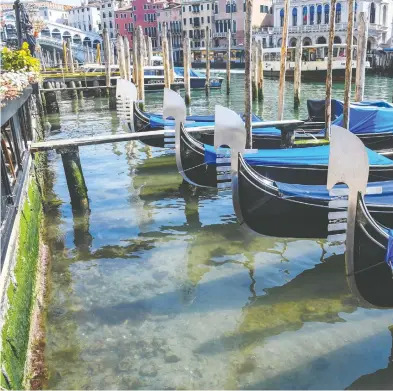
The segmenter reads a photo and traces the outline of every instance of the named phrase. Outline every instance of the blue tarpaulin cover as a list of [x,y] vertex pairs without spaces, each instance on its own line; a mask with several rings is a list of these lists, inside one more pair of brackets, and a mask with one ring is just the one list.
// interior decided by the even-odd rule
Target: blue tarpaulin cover
[[[320,146],[303,148],[281,149],[259,150],[253,154],[245,154],[244,157],[248,164],[253,166],[262,165],[278,166],[313,165],[328,165],[330,146],[326,145],[327,146]],[[369,149],[367,149],[368,156],[370,165],[393,165],[393,161]],[[205,163],[210,164],[216,164],[216,152],[213,146],[204,144],[205,152]]]
[[[350,107],[350,123],[349,127],[351,132],[355,134],[374,133],[382,133],[393,132],[393,109],[384,107],[375,107],[369,106],[355,105]],[[343,126],[343,114],[331,123],[335,125]]]
[[[292,197],[310,198],[320,200],[328,201],[332,199],[327,189],[326,185],[312,185],[292,184],[282,183],[276,181],[275,183],[279,190],[283,198],[294,198]],[[373,182],[368,184],[367,187],[382,187],[382,194],[373,194],[365,195],[365,200],[366,204],[383,205],[389,205],[393,206],[393,181],[385,181],[381,182]],[[345,188],[345,185],[336,185],[335,188]]]

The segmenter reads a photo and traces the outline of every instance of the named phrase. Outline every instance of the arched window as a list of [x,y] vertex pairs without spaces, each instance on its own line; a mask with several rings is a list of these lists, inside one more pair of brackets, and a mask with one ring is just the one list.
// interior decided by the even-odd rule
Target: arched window
[[233,13],[237,12],[237,10],[236,1],[234,0],[232,2],[232,11]]
[[329,14],[330,8],[328,4],[327,3],[324,7],[324,22],[325,24],[329,24]]
[[386,26],[387,16],[387,5],[384,5],[383,8],[383,25]]
[[317,8],[317,24],[321,24],[322,20],[322,5],[318,5]]
[[303,46],[311,46],[312,44],[312,42],[310,38],[309,37],[305,37],[303,40]]
[[317,40],[317,44],[326,44],[326,38],[321,36],[321,38],[320,36]]
[[370,23],[375,24],[376,12],[376,8],[374,2],[371,3],[370,12]]
[[355,1],[354,10],[354,22],[356,22],[357,16],[357,10],[358,6],[357,1]]
[[342,42],[341,38],[337,36],[335,36],[334,39],[334,44],[341,44]]
[[293,26],[297,26],[297,8],[293,8],[292,13],[292,24]]
[[310,25],[314,25],[315,15],[315,6],[313,5],[311,6],[310,7]]
[[336,14],[335,19],[336,23],[341,23],[341,12],[342,6],[341,8],[341,3],[338,3],[336,6]]
[[106,17],[106,15],[104,11],[102,14],[102,18],[105,19]]
[[112,15],[111,10],[110,12],[109,10],[109,15],[108,15],[111,19]]
[[281,9],[280,12],[280,26],[283,27],[284,21],[284,9]]
[[307,25],[307,17],[308,11],[307,6],[304,6],[303,9],[303,13],[302,11],[303,17],[303,25]]
[[289,47],[296,47],[297,41],[297,39],[295,38],[293,38],[290,40]]
[[231,11],[231,6],[229,2],[227,0],[226,7],[226,13],[230,13]]

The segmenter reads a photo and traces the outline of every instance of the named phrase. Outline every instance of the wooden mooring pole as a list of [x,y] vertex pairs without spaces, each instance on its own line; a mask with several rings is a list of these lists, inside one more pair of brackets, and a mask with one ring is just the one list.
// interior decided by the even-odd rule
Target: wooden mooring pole
[[130,55],[130,50],[128,38],[125,35],[123,38],[124,46],[125,62],[126,80],[132,81],[131,80],[131,74]]
[[347,4],[348,6],[348,22],[347,26],[346,57],[345,83],[344,90],[344,96],[343,127],[349,130],[350,112],[350,107],[352,72],[352,61],[353,39],[353,34],[354,12],[354,0],[348,0]]
[[367,50],[368,30],[368,23],[369,3],[362,1],[360,3],[360,11],[358,15],[357,22],[357,29],[358,33],[357,38],[357,55],[356,78],[355,101],[359,102],[363,100],[364,98],[365,75],[366,69]]
[[140,103],[139,105],[142,110],[144,109],[145,96],[144,85],[144,62],[145,58],[144,47],[144,40],[143,31],[141,26],[138,26],[137,36],[138,40],[137,48],[138,52],[137,54],[138,64],[137,63],[138,71],[138,84],[137,86]]
[[152,41],[151,37],[147,36],[146,37],[146,41],[145,41],[147,53],[147,64],[148,66],[152,66],[153,64],[152,55],[153,57]]
[[123,38],[118,32],[117,37],[117,44],[118,60],[118,64],[119,68],[120,78],[125,79],[126,79],[127,75],[126,76],[125,60],[124,45]]
[[73,56],[72,47],[71,43],[68,39],[67,44],[68,53],[69,71],[72,73],[76,72],[75,71]]
[[83,211],[89,208],[89,204],[87,192],[87,189],[84,178],[80,161],[79,151],[78,147],[68,147],[70,148],[65,148],[58,151],[61,155],[67,183],[68,188],[70,196],[72,208],[79,211]]
[[162,50],[163,58],[164,76],[164,80],[165,88],[170,88],[171,83],[170,74],[170,69],[169,56],[168,47],[167,28],[166,23],[163,24],[162,39]]
[[258,44],[258,93],[258,101],[262,101],[264,97],[263,92],[264,77],[263,70],[263,50],[262,41],[259,41]]
[[111,52],[109,36],[108,31],[105,27],[103,30],[104,56],[105,72],[106,79],[105,84],[106,82],[107,91],[107,95],[109,95],[109,88],[111,84],[110,75],[111,77]]
[[335,18],[336,4],[337,0],[331,0],[330,5],[330,13],[329,30],[328,53],[327,65],[326,88],[325,115],[325,139],[330,140],[331,128],[331,111],[332,89],[333,51],[334,40],[335,30]]
[[184,74],[184,78],[185,98],[185,102],[188,106],[191,102],[191,98],[190,79],[190,41],[188,37],[185,37],[183,41],[183,54]]
[[253,0],[246,0],[245,30],[245,40],[244,44],[245,56],[245,109],[244,116],[245,124],[247,135],[246,148],[252,148],[252,98],[251,75],[251,66],[252,34],[252,25],[251,20],[252,18]]
[[171,87],[174,82],[174,65],[173,48],[172,35],[171,31],[168,31],[168,49],[169,65],[169,69],[170,83]]
[[287,58],[288,32],[289,20],[290,0],[284,0],[284,19],[282,31],[282,43],[281,47],[280,70],[279,86],[278,107],[278,120],[283,120],[284,116],[284,109],[285,87],[286,66]]
[[206,82],[205,87],[206,95],[208,95],[210,90],[210,30],[209,26],[206,26],[206,73]]
[[258,72],[257,51],[258,51],[257,46],[257,42],[253,38],[252,45],[251,65],[252,81],[252,97],[253,101],[259,100],[258,99],[258,88],[257,84]]
[[68,70],[68,62],[67,49],[67,45],[66,41],[63,41],[63,58],[64,68],[67,73]]
[[294,79],[294,108],[298,108],[300,104],[301,84],[302,61],[302,38],[298,37],[296,48],[295,58]]
[[[138,54],[137,56],[138,51],[137,49],[138,43],[137,32],[137,28],[135,28],[133,36],[133,44],[132,48],[133,58],[133,69],[132,76],[133,74],[132,80],[133,78],[133,82],[137,87],[138,81],[138,66],[137,68],[138,60]],[[138,95],[139,93],[139,91],[137,89]],[[139,100],[139,95],[138,97]]]
[[231,30],[229,29],[227,33],[227,54],[226,73],[226,92],[228,96],[230,93],[230,79],[231,59]]

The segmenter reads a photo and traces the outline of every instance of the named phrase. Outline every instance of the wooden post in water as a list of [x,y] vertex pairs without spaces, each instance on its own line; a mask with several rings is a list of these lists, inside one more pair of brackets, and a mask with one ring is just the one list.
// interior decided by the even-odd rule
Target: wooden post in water
[[263,76],[263,50],[262,41],[259,41],[258,44],[258,93],[258,101],[262,101],[264,97],[263,94],[264,74]]
[[290,0],[284,0],[284,20],[282,32],[281,59],[280,57],[280,74],[279,85],[278,108],[278,120],[283,120],[284,114],[284,107],[285,85],[286,68],[287,56],[288,34],[289,20]]
[[123,38],[118,32],[117,37],[117,44],[118,60],[118,64],[119,68],[120,78],[125,79],[126,79],[125,59],[124,46]]
[[107,95],[109,95],[109,88],[111,84],[110,78],[111,74],[111,50],[109,36],[108,31],[105,27],[103,30],[104,56],[105,72],[106,79]]
[[210,90],[210,30],[209,26],[206,26],[206,38],[205,36],[206,42],[206,83],[205,85],[206,95],[208,95]]
[[67,45],[66,41],[63,41],[63,58],[64,68],[67,73],[68,71],[68,62],[67,49]]
[[230,93],[230,79],[231,59],[231,30],[229,29],[227,33],[227,52],[226,75],[226,82],[227,86],[226,87],[226,92],[228,96]]
[[73,56],[72,47],[71,43],[68,39],[67,43],[68,51],[68,55],[69,69],[71,73],[74,73],[75,71]]
[[368,22],[369,4],[365,1],[360,1],[360,11],[358,15],[357,24],[358,35],[357,36],[357,57],[356,76],[356,80],[355,101],[359,102],[363,100],[364,98],[365,73],[366,69],[367,47],[368,33]]
[[299,36],[297,41],[295,57],[294,79],[294,108],[298,108],[300,104],[301,83],[302,61],[302,40],[301,36]]
[[258,70],[257,65],[258,67],[257,60],[257,44],[255,40],[256,39],[253,39],[252,44],[251,64],[252,82],[252,97],[253,101],[259,100],[258,99],[258,91],[257,84]]
[[132,81],[131,80],[131,74],[130,55],[130,50],[128,38],[125,35],[123,38],[124,47],[125,61],[126,80]]
[[183,38],[183,56],[184,72],[184,76],[185,98],[185,102],[188,106],[191,102],[190,81],[190,42],[188,37]]
[[145,36],[145,40],[146,54],[147,58],[146,60],[146,64],[147,66],[151,66],[153,65],[152,54],[153,56],[152,49],[152,42],[151,37],[147,36]]
[[343,128],[349,129],[350,100],[351,96],[352,62],[353,33],[354,11],[354,0],[348,0],[348,22],[347,26],[346,57],[345,83],[344,92],[344,100],[343,123]]
[[171,84],[170,72],[169,55],[168,47],[167,28],[166,23],[163,24],[162,37],[162,50],[163,58],[164,76],[164,80],[165,88],[170,88]]
[[85,182],[81,166],[79,152],[78,147],[71,147],[69,148],[60,150],[61,155],[67,183],[68,188],[70,196],[72,208],[76,210],[81,211],[89,209],[89,204],[87,192],[87,188]]
[[174,65],[173,50],[172,35],[171,31],[168,31],[168,49],[169,65],[170,73],[169,71],[170,79],[170,84],[172,85],[174,82]]
[[144,61],[145,57],[144,48],[144,40],[143,31],[141,26],[138,26],[137,38],[138,40],[137,50],[138,50],[137,56],[138,60],[138,86],[137,86],[139,93],[139,100],[141,101],[139,105],[143,110],[144,108],[145,97],[144,88]]
[[[101,64],[101,46],[99,42],[96,47],[96,56],[95,61],[97,64]],[[91,54],[93,55],[93,51]]]
[[252,38],[252,25],[251,20],[252,16],[253,0],[246,0],[245,25],[245,39],[244,43],[245,57],[245,109],[244,116],[245,124],[247,135],[246,148],[252,148],[252,99],[251,76],[251,60]]
[[57,67],[58,63],[57,65],[57,59],[56,50],[54,47],[52,52],[53,54],[53,66],[56,67]]
[[137,87],[138,81],[138,76],[137,72],[138,72],[137,66],[138,62],[138,58],[137,54],[138,52],[137,48],[138,44],[138,37],[137,39],[138,32],[137,28],[134,29],[133,38],[133,48],[132,46],[133,60],[133,82]]
[[330,5],[330,13],[329,30],[328,53],[327,66],[326,89],[325,114],[325,139],[330,140],[331,128],[331,110],[332,88],[333,54],[333,50],[335,30],[335,18],[336,4],[337,0],[331,0]]

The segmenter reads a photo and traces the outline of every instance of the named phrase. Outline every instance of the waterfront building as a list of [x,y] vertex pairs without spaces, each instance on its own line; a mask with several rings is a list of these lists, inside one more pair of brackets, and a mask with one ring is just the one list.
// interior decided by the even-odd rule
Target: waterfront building
[[[223,48],[227,47],[227,33],[229,29],[231,30],[232,40],[232,47],[240,47],[244,45],[244,37],[245,1],[233,0],[219,0],[215,2],[214,11],[214,22],[213,47],[218,48]],[[271,0],[255,0],[253,4],[252,23],[253,29],[258,29],[262,27],[273,27],[272,2]]]
[[133,5],[131,5],[126,7],[118,9],[115,13],[116,31],[122,36],[127,37],[131,49],[133,44],[134,24]]
[[110,39],[114,41],[116,38],[117,30],[116,32],[115,13],[118,9],[123,8],[130,5],[131,1],[129,0],[119,0],[121,1],[113,0],[102,0],[100,8],[101,32],[105,28],[107,28]]
[[[289,22],[289,31],[288,46],[295,46],[298,39],[302,39],[303,45],[308,46],[318,44],[326,44],[328,41],[329,30],[330,2],[320,2],[313,0],[295,0],[291,2]],[[360,2],[368,9],[369,20],[368,39],[367,50],[380,49],[392,46],[393,10],[393,0],[376,0],[372,1],[357,1],[355,4],[355,21],[354,42],[356,45],[357,27],[356,20],[360,11]],[[274,19],[274,23],[273,27],[262,27],[257,37],[262,40],[264,47],[274,47],[281,46],[281,42],[282,28],[284,16],[284,0],[273,0],[272,12]],[[335,43],[345,43],[346,39],[348,14],[348,2],[344,0],[338,0],[336,7],[336,16]]]
[[101,29],[100,10],[100,3],[92,1],[88,2],[84,0],[81,6],[72,8],[68,14],[68,21],[70,26],[86,31],[95,32],[99,33]]
[[[213,11],[213,4],[211,1],[201,0],[197,1],[186,1],[182,3],[182,27],[184,35],[190,38],[190,47],[194,55],[194,59],[197,59],[201,57],[206,47],[206,39],[212,39]],[[206,26],[210,26],[210,37],[205,37]]]
[[161,47],[162,45],[162,33],[164,24],[168,25],[167,26],[167,30],[171,32],[173,52],[174,56],[174,61],[178,63],[181,59],[182,43],[183,42],[182,35],[182,17],[181,4],[171,1],[167,3],[164,3],[162,8],[157,12],[158,34],[158,46]]
[[39,10],[39,14],[41,18],[45,21],[67,25],[68,25],[68,17],[69,11],[73,8],[68,5],[59,4],[49,1],[43,1],[45,2],[33,3]]

